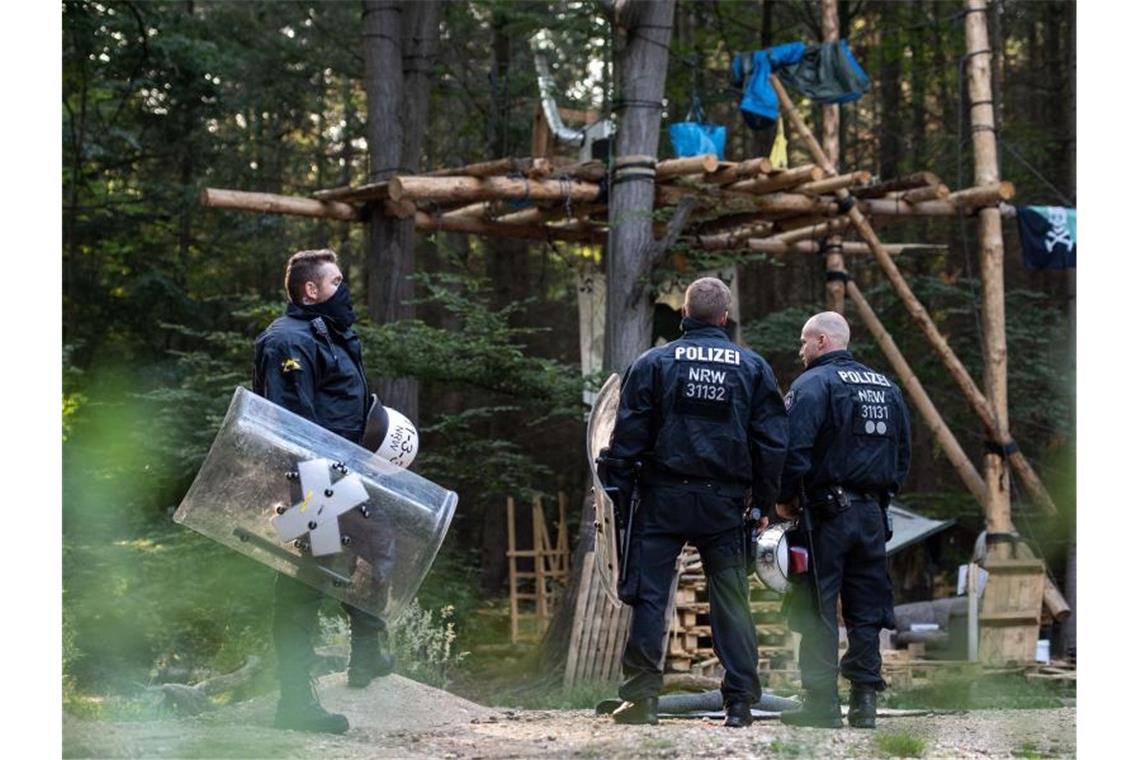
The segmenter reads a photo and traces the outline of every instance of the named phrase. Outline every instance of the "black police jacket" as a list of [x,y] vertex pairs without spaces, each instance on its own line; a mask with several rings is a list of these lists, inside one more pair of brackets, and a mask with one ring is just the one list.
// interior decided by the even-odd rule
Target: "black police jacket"
[[782,478],[780,502],[787,502],[799,494],[801,480],[810,499],[828,487],[838,485],[853,491],[878,494],[897,493],[906,477],[910,461],[910,436],[908,411],[899,388],[883,375],[854,360],[849,350],[838,350],[817,357],[792,385],[785,399],[789,414],[790,441]]
[[621,396],[610,447],[610,456],[644,462],[643,480],[648,483],[683,484],[685,480],[714,482],[720,492],[738,496],[751,487],[754,504],[766,512],[777,496],[788,436],[786,412],[771,368],[761,356],[732,342],[724,329],[686,317],[681,338],[643,353],[628,369],[622,381]]
[[358,443],[363,432],[369,399],[366,376],[362,365],[360,339],[351,328],[342,333],[330,327],[327,321],[297,305],[290,303],[284,316],[277,319],[256,338],[253,383],[254,391],[271,401],[347,439]]

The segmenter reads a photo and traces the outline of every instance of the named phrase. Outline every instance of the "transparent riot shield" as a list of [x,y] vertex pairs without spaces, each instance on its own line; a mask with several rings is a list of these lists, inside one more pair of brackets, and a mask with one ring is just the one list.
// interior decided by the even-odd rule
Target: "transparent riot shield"
[[598,392],[587,423],[587,455],[592,474],[595,515],[595,569],[602,587],[614,605],[620,605],[617,589],[620,566],[618,544],[618,534],[613,502],[605,492],[598,475],[596,461],[602,449],[608,446],[614,427],[620,396],[620,376],[613,373]]
[[457,495],[239,386],[204,463],[174,517],[175,521],[353,606],[388,620],[394,619],[418,589],[437,553],[456,509]]

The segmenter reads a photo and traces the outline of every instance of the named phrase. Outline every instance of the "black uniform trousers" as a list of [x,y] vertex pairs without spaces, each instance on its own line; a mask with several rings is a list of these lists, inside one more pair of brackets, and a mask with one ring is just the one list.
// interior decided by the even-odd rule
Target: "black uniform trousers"
[[621,589],[624,598],[636,597],[629,636],[622,659],[625,680],[618,692],[622,699],[633,701],[658,695],[662,689],[667,607],[677,558],[686,540],[698,549],[707,578],[713,646],[726,671],[721,687],[725,701],[746,701],[749,705],[760,699],[760,684],[757,672],[757,641],[749,604],[745,530],[742,522],[743,504],[741,498],[718,495],[710,485],[704,492],[692,487],[653,486],[645,489],[643,503],[634,521],[627,578]]
[[[278,664],[278,678],[283,688],[307,683],[310,671],[316,658],[314,646],[319,630],[318,610],[327,596],[322,592],[283,573],[277,573],[274,592],[273,637]],[[352,638],[374,637],[385,630],[385,622],[380,618],[344,603],[343,609],[348,613]]]
[[[881,628],[894,628],[893,595],[886,564],[885,533],[882,510],[877,500],[850,494],[850,506],[832,517],[825,517],[813,512],[816,573],[819,581],[822,609],[817,613],[814,592],[810,583],[796,584],[789,599],[791,627],[803,634],[799,654],[802,685],[810,691],[832,694],[837,690],[837,670],[854,685],[870,686],[880,691],[886,687],[881,675],[879,636]],[[841,599],[849,647],[841,663],[837,665],[838,652],[837,599]]]

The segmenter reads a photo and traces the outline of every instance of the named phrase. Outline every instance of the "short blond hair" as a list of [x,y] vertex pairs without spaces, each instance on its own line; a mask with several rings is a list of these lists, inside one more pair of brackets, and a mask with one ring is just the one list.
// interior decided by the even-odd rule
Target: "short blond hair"
[[285,272],[285,287],[291,301],[299,305],[303,302],[305,282],[318,282],[320,268],[327,263],[337,264],[338,260],[336,252],[330,249],[301,250],[293,254],[288,261]]
[[712,324],[717,323],[727,312],[731,303],[731,292],[728,286],[717,277],[702,277],[690,284],[686,290],[684,302],[688,316]]

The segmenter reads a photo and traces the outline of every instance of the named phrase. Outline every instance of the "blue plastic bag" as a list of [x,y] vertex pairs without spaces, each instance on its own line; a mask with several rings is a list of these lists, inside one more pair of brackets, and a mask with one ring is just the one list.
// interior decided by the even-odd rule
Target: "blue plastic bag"
[[691,106],[685,121],[671,124],[668,129],[675,157],[686,157],[710,154],[715,154],[719,160],[724,160],[726,136],[726,127],[718,125],[704,123],[704,115],[698,100]]

